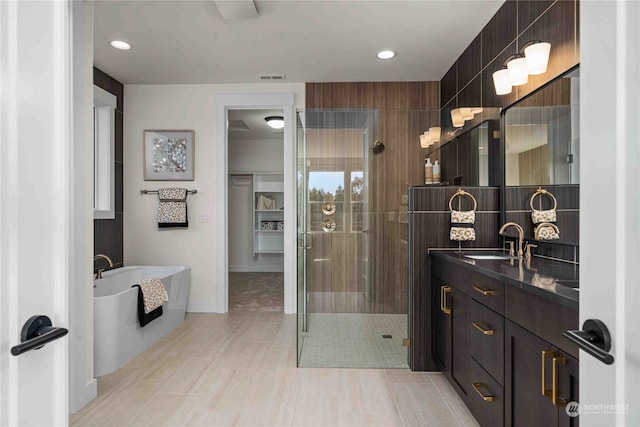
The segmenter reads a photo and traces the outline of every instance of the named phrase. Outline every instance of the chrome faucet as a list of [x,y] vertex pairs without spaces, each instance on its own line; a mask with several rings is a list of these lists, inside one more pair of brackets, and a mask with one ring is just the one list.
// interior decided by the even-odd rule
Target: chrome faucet
[[[106,260],[109,264],[109,268],[112,268],[114,265],[112,260],[107,255],[101,254],[96,254],[94,257],[94,262],[102,258]],[[95,278],[97,279],[101,279],[102,277],[102,273],[106,269],[102,268],[97,270],[96,276]]]
[[[517,255],[519,258],[523,258],[523,250],[522,245],[524,237],[524,231],[522,227],[516,223],[512,222],[507,222],[500,228],[499,233],[500,235],[504,235],[505,230],[510,226],[515,227],[518,233],[518,248]],[[512,255],[514,254],[509,254]]]

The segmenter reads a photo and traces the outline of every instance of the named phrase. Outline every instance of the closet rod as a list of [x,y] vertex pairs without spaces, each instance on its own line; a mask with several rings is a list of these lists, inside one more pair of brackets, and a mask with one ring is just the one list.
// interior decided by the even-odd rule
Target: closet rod
[[[150,190],[142,189],[141,191],[140,189],[140,194],[158,194],[159,191],[157,190]],[[197,194],[198,191],[196,190],[187,190],[187,193],[190,194]]]

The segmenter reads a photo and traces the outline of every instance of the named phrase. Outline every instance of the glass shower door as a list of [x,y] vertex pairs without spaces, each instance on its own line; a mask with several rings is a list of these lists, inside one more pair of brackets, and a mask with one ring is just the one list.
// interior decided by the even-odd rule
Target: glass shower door
[[304,341],[304,334],[308,329],[307,293],[306,278],[307,251],[310,250],[311,240],[306,228],[307,224],[306,217],[307,213],[305,200],[307,199],[307,190],[306,151],[304,123],[304,113],[298,112],[296,116],[297,160],[297,262],[297,353],[298,362],[301,354]]

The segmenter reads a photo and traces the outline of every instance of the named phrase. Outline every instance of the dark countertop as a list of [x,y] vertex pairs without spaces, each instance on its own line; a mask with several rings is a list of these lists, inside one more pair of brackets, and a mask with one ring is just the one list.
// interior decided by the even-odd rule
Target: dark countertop
[[455,251],[437,251],[430,251],[430,255],[467,267],[474,271],[499,280],[568,307],[578,309],[579,305],[579,291],[574,288],[579,288],[579,266],[572,264],[533,256],[530,263],[520,259],[500,260],[474,259],[468,258],[464,255],[496,254],[505,255],[500,252],[466,250],[461,252]]

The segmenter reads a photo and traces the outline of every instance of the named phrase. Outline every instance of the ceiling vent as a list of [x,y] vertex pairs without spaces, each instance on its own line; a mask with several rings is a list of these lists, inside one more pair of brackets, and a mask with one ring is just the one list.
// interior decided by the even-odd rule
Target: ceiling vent
[[231,131],[249,131],[250,129],[248,125],[242,120],[229,120],[228,123],[228,130]]
[[264,74],[266,75],[261,75],[259,76],[260,80],[267,81],[281,81],[286,79],[286,76],[283,74]]
[[214,1],[214,2],[222,18],[226,20],[241,20],[256,19],[259,15],[253,0],[236,0],[230,1],[226,0]]

